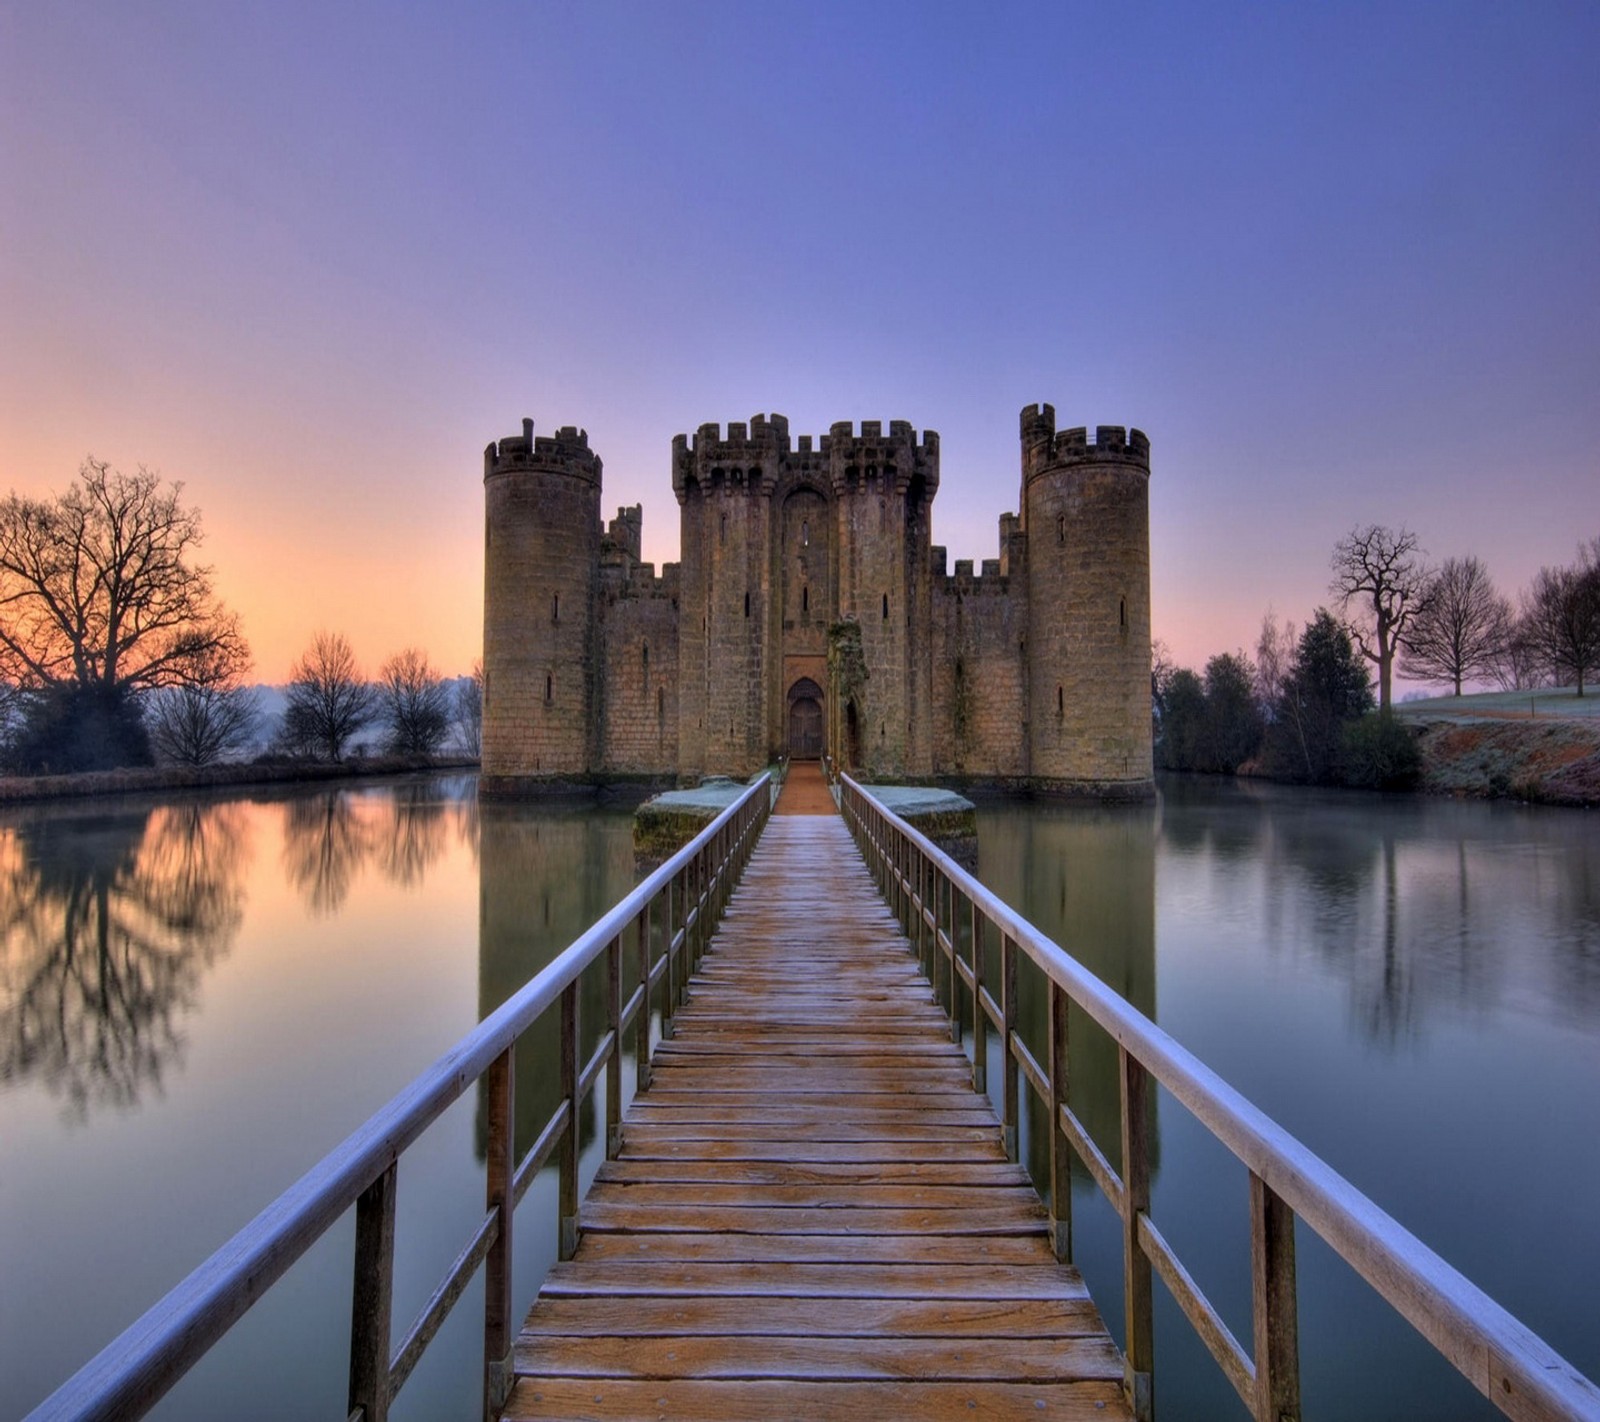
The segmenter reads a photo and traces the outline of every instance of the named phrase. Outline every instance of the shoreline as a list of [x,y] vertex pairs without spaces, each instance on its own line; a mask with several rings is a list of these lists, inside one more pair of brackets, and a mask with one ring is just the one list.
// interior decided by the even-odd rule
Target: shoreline
[[422,773],[477,770],[480,762],[474,757],[444,757],[428,758],[377,756],[336,763],[308,762],[229,763],[202,767],[170,766],[139,767],[51,776],[0,776],[0,807],[101,796],[223,788],[288,785]]

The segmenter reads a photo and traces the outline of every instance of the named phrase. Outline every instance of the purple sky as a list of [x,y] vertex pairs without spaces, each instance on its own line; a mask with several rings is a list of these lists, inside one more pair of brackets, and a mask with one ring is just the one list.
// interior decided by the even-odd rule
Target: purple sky
[[482,445],[521,426],[584,425],[606,463],[605,507],[643,502],[647,557],[677,556],[668,454],[673,433],[777,409],[798,435],[846,418],[904,419],[942,432],[943,474],[933,533],[954,558],[995,556],[997,515],[1017,506],[1017,410],[1051,400],[1063,424],[1137,424],[1151,436],[1155,629],[1183,663],[1253,642],[1266,604],[1299,622],[1326,596],[1328,549],[1354,523],[1409,524],[1434,556],[1477,552],[1509,592],[1600,530],[1600,13],[1593,4],[972,6],[888,5],[221,5],[194,3],[0,6],[0,492],[60,489],[87,453],[181,478],[211,532],[205,551],[253,640],[259,677],[276,681],[319,626],[345,630],[367,666],[412,643],[453,674],[475,658],[481,626]]

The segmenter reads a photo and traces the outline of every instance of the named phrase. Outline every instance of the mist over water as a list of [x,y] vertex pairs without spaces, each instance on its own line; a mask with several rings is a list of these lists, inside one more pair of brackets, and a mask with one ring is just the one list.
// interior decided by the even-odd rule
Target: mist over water
[[[0,1419],[18,1418],[577,936],[636,881],[627,811],[478,803],[471,777],[421,777],[275,793],[84,801],[0,814]],[[1196,779],[1166,781],[1159,806],[1115,810],[1003,804],[980,809],[982,879],[1591,1375],[1600,1373],[1600,1319],[1584,1266],[1600,1256],[1600,1215],[1583,1183],[1600,1177],[1600,822],[1578,812],[1236,786]],[[163,1418],[337,1416],[344,1396],[353,1231],[347,1219],[316,1247],[156,1413]],[[1308,1415],[1455,1418],[1493,1413],[1301,1227],[1301,1333]],[[1153,1215],[1239,1336],[1249,1336],[1247,1175],[1167,1096],[1157,1093]],[[408,1152],[400,1168],[395,1322],[404,1328],[472,1229],[482,1208],[481,1103],[471,1091]],[[477,1399],[481,1286],[473,1287],[399,1399],[403,1419],[472,1413]],[[1166,1419],[1244,1416],[1157,1284],[1157,1400]],[[1115,1047],[1075,1014],[1070,1053],[1075,1108],[1114,1163],[1118,1153]],[[1113,1331],[1120,1332],[1120,1246],[1115,1219],[1085,1175],[1074,1183],[1075,1254]],[[553,1034],[533,1032],[518,1049],[517,1137],[525,1149],[559,1092]],[[536,1180],[516,1218],[520,1310],[555,1250],[554,1181]],[[599,976],[580,987],[586,1053],[599,1033]],[[1039,997],[1024,1001],[1023,1037],[1041,1053],[1046,1022]],[[1030,1121],[1022,1145],[1039,1178],[1046,1178],[1041,1120]],[[591,1113],[581,1125],[591,1163],[597,1150]]]

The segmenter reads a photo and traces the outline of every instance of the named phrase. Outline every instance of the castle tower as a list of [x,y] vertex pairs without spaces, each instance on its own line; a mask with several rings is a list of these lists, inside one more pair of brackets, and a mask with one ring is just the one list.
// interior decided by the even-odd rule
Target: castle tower
[[502,792],[583,782],[598,765],[595,694],[597,678],[596,618],[602,461],[589,448],[586,432],[565,426],[552,436],[534,437],[532,420],[523,420],[523,433],[489,445],[485,452],[486,535],[482,770],[485,789]]
[[835,512],[838,561],[836,603],[840,617],[859,624],[862,658],[869,671],[854,708],[839,708],[849,727],[840,757],[871,775],[926,775],[932,772],[932,634],[928,572],[931,542],[930,507],[940,478],[938,434],[927,430],[920,445],[909,422],[892,420],[886,437],[879,421],[863,421],[858,436],[849,421],[833,424],[826,445]]
[[1082,427],[1057,434],[1052,406],[1026,406],[1021,413],[1022,476],[1021,515],[1026,536],[1028,734],[1030,777],[1040,788],[1140,798],[1152,791],[1148,497],[1149,441],[1141,431],[1101,425],[1091,445]]
[[679,773],[686,777],[720,773],[746,778],[768,764],[768,689],[775,676],[774,606],[771,584],[771,498],[789,442],[786,420],[757,417],[749,423],[730,422],[724,439],[719,424],[702,424],[692,441],[680,434],[673,441],[673,488],[680,504],[679,727]]

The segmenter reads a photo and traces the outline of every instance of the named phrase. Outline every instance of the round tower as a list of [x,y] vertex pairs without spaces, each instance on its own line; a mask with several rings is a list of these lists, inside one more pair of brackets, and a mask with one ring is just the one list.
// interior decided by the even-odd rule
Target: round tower
[[597,766],[595,622],[600,532],[601,460],[589,448],[586,432],[569,426],[536,439],[531,418],[523,421],[523,433],[489,445],[485,452],[485,611],[483,655],[482,791],[492,794],[580,785]]
[[1021,509],[1027,544],[1028,635],[1025,648],[1030,776],[1042,789],[1140,799],[1152,793],[1148,496],[1149,441],[1141,431],[1101,425],[1091,444],[1083,427],[1056,433],[1053,407],[1029,405],[1021,413],[1022,475]]

